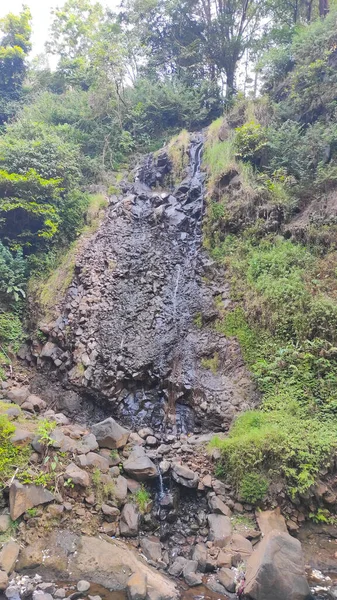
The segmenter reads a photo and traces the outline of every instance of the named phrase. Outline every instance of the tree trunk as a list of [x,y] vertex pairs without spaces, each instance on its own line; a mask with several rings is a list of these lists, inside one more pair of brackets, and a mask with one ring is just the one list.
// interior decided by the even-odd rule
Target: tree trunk
[[235,68],[227,68],[226,71],[226,99],[230,99],[235,93]]
[[319,13],[321,17],[325,17],[328,14],[329,10],[329,1],[327,0],[319,0]]

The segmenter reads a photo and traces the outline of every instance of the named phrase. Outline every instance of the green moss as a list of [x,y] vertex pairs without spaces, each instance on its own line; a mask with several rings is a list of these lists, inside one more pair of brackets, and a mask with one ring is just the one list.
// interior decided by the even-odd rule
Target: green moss
[[201,360],[201,364],[203,368],[210,370],[215,374],[218,372],[219,366],[219,356],[217,352],[215,352],[213,356],[210,358],[204,358]]
[[12,477],[16,470],[20,471],[26,467],[27,465],[30,454],[30,448],[27,447],[21,448],[14,446],[11,442],[11,438],[16,429],[13,423],[8,418],[6,415],[0,415],[0,487],[3,487],[8,479]]

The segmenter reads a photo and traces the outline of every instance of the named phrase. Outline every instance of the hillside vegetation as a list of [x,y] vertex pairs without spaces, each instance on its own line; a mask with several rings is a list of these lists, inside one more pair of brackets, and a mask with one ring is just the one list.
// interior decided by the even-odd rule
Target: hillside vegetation
[[222,453],[218,471],[234,484],[244,500],[254,502],[261,500],[274,483],[281,482],[291,498],[305,494],[321,474],[334,467],[337,447],[337,326],[336,213],[337,135],[336,109],[337,89],[337,13],[332,11],[327,18],[300,29],[280,53],[269,52],[263,62],[264,83],[261,97],[253,102],[240,97],[226,116],[214,122],[209,129],[204,160],[208,171],[208,210],[204,242],[214,259],[224,265],[231,283],[232,309],[222,312],[216,326],[226,336],[236,336],[261,394],[261,408],[238,417],[226,440],[213,439],[212,445],[220,448]]

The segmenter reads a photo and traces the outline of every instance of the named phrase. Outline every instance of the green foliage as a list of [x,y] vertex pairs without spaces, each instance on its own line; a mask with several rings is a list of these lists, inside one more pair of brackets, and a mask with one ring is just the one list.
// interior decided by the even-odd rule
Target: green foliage
[[259,474],[255,473],[250,473],[244,476],[240,484],[239,492],[241,497],[244,501],[255,505],[264,498],[268,490],[269,485],[267,480]]
[[8,312],[0,312],[0,344],[6,348],[11,348],[14,352],[17,351],[23,339],[23,331],[21,322],[18,316],[12,313]]
[[235,129],[235,137],[236,157],[244,161],[247,161],[258,167],[261,166],[267,145],[268,145],[268,141],[265,129],[258,122],[251,121]]
[[147,509],[148,505],[151,500],[151,496],[150,494],[143,485],[142,485],[138,491],[133,495],[134,500],[136,503],[141,513],[145,513]]
[[21,468],[27,464],[30,453],[28,449],[15,447],[11,442],[11,437],[15,431],[15,426],[11,423],[6,415],[0,415],[0,488],[4,486],[6,482],[13,474],[16,468]]
[[37,434],[40,442],[47,447],[51,446],[53,443],[53,439],[51,435],[51,434],[55,428],[56,425],[54,421],[49,421],[48,419],[44,419],[39,422],[39,424],[37,430]]
[[0,270],[1,274],[0,287],[0,292],[1,304],[7,305],[12,301],[18,302],[20,299],[25,297],[26,278],[26,264],[23,258],[22,251],[19,249],[14,256],[0,241]]
[[31,28],[30,24],[31,20],[31,14],[28,7],[24,6],[22,12],[17,16],[11,13],[0,20],[0,31],[3,35],[0,39],[0,126],[4,124],[7,120],[13,117],[18,108],[18,104],[22,97],[23,84],[27,69],[26,58],[31,47],[30,42]]

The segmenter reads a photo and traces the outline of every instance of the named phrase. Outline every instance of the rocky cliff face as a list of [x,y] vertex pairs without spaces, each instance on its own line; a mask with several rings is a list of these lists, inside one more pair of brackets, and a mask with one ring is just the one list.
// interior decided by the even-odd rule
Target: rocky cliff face
[[201,135],[195,135],[191,142],[189,172],[185,180],[173,190],[164,189],[165,176],[171,169],[169,158],[163,150],[155,159],[152,155],[145,158],[136,173],[135,182],[124,186],[123,195],[112,200],[103,223],[76,264],[76,275],[68,291],[60,317],[46,328],[50,337],[39,355],[38,364],[65,387],[73,389],[103,407],[106,414],[112,414],[130,426],[151,425],[157,428],[172,428],[183,432],[227,429],[237,411],[245,410],[256,402],[254,390],[244,366],[237,343],[224,338],[213,329],[212,323],[217,315],[216,305],[228,305],[229,291],[202,252],[202,220],[204,209],[204,175],[200,168],[203,142]]

